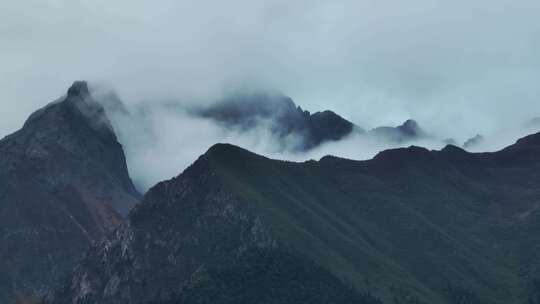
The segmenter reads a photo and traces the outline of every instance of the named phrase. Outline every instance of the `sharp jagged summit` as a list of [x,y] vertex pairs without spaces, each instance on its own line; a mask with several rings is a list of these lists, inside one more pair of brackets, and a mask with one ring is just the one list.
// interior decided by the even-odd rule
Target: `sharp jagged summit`
[[86,97],[90,96],[90,92],[89,91],[87,82],[79,80],[80,81],[75,81],[68,90],[67,92],[67,96],[70,97],[76,97],[74,96],[81,97]]

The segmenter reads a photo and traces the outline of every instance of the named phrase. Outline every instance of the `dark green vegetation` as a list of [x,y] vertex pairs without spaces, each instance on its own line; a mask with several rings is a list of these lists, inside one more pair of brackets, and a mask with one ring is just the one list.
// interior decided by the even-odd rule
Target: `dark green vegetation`
[[[295,163],[272,160],[231,145],[217,144],[178,177],[158,184],[147,193],[143,201],[130,213],[129,223],[107,240],[92,248],[62,289],[49,297],[49,303],[130,303],[199,301],[205,303],[300,303],[314,299],[334,299],[323,303],[377,302],[368,292],[388,303],[536,303],[538,298],[540,218],[540,134],[534,134],[499,152],[474,154],[451,145],[438,152],[416,147],[384,151],[370,161],[355,161],[330,157],[303,163]],[[247,283],[256,281],[276,283],[260,294],[256,286]],[[262,250],[262,257],[248,258],[256,250]],[[278,278],[290,278],[289,282],[275,282]],[[300,258],[307,263],[286,262]],[[282,301],[270,302],[271,294]],[[356,292],[348,293],[348,285]]]
[[0,141],[0,304],[32,303],[49,289],[51,285],[73,267],[93,241],[116,228],[122,220],[120,213],[125,213],[137,202],[139,197],[129,178],[122,148],[109,125],[102,108],[89,98],[85,82],[77,82],[70,89],[67,96],[32,114],[22,129]]
[[290,303],[307,304],[346,303],[383,304],[380,300],[367,294],[360,295],[356,293],[326,271],[305,259],[273,249],[254,249],[242,253],[234,264],[217,266],[210,268],[202,267],[196,271],[179,292],[166,303],[209,303]]

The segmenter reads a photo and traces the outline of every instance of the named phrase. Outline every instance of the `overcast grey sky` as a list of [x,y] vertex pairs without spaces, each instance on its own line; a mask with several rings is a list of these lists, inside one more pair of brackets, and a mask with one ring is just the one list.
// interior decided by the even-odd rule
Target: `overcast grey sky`
[[362,126],[398,123],[410,117],[418,119],[423,126],[457,137],[493,132],[501,125],[540,115],[540,0],[462,0],[448,1],[414,0],[405,1],[389,0],[321,1],[317,0],[229,1],[198,1],[0,0],[0,134],[4,135],[18,128],[30,112],[62,94],[74,79],[80,79],[111,84],[125,100],[173,98],[198,99],[215,96],[228,88],[242,86],[278,89],[293,97],[297,103],[311,110],[332,109]]

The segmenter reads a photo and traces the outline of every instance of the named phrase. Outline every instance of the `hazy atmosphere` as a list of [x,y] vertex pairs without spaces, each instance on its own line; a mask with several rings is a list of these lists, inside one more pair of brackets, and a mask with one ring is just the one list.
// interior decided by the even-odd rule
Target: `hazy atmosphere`
[[[134,122],[124,117],[114,118],[136,182],[146,187],[162,178],[176,174],[215,142],[233,142],[266,155],[297,160],[316,158],[329,153],[359,159],[373,156],[377,151],[388,146],[355,139],[354,134],[336,143],[326,144],[306,154],[294,154],[274,149],[271,137],[265,130],[254,129],[241,135],[226,131],[210,121],[186,116],[184,112],[171,113],[161,106],[164,102],[185,106],[207,104],[233,91],[250,90],[269,90],[281,92],[309,111],[332,110],[360,127],[367,129],[384,125],[397,126],[412,117],[426,130],[441,139],[451,137],[460,143],[479,133],[491,141],[483,150],[498,149],[524,135],[523,126],[529,120],[540,115],[540,85],[540,39],[539,2],[530,0],[456,1],[280,1],[158,1],[7,1],[0,4],[0,67],[1,136],[17,130],[31,112],[62,95],[74,80],[86,79],[95,87],[108,87],[115,90],[130,111],[143,107],[147,109],[144,119]],[[437,141],[418,144],[439,148],[444,145]],[[160,168],[160,157],[171,160],[165,168]],[[145,171],[145,180],[138,180],[137,171]]]

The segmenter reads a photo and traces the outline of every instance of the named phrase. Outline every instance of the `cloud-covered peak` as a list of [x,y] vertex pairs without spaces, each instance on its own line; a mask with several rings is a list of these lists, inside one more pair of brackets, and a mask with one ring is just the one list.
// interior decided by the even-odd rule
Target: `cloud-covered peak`
[[70,87],[67,92],[67,96],[70,97],[78,97],[85,98],[89,96],[90,95],[87,82],[85,81],[75,81]]
[[[266,128],[282,142],[284,148],[291,139],[297,142],[289,148],[294,151],[306,151],[314,148],[326,142],[339,140],[350,134],[355,128],[354,124],[335,113],[329,110],[318,112],[312,114],[294,103],[290,97],[280,94],[258,93],[250,94],[234,94],[208,106],[192,111],[196,115],[213,120],[230,128],[235,128],[246,132],[259,128]],[[356,128],[359,132],[361,128]]]

